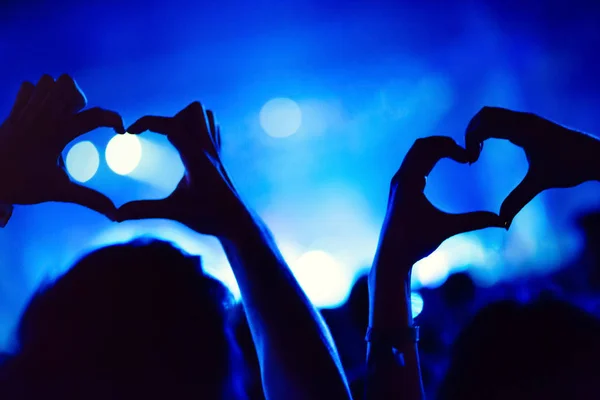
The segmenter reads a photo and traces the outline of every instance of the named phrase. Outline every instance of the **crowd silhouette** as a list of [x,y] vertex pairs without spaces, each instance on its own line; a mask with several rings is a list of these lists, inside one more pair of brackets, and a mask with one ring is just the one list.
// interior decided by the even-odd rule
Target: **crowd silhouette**
[[[223,247],[241,291],[242,302],[237,304],[227,287],[204,272],[201,258],[185,254],[172,244],[147,237],[95,250],[81,259],[58,279],[44,283],[31,298],[18,323],[16,350],[0,357],[0,397],[8,399],[351,399],[419,399],[429,397],[444,399],[597,399],[600,395],[596,364],[600,357],[600,325],[594,304],[600,285],[597,246],[600,218],[589,213],[578,221],[586,235],[586,248],[579,261],[537,281],[506,283],[491,290],[477,287],[466,273],[453,275],[438,289],[423,289],[422,296],[430,306],[415,322],[411,309],[411,268],[447,239],[461,233],[488,228],[508,230],[517,213],[543,190],[568,188],[600,178],[600,140],[533,114],[485,106],[467,124],[464,149],[449,137],[433,136],[416,140],[391,180],[387,210],[371,272],[357,280],[346,304],[336,309],[316,310],[302,291],[262,219],[244,203],[221,160],[221,131],[214,113],[195,101],[173,116],[143,116],[126,129],[118,112],[97,108],[86,109],[86,97],[70,75],[53,78],[46,74],[36,83],[23,83],[8,117],[0,127],[1,226],[9,230],[14,206],[58,201],[77,204],[101,213],[114,222],[144,219],[171,219],[196,232],[216,237]],[[149,131],[165,135],[180,155],[187,172],[175,190],[166,199],[133,201],[117,208],[107,196],[69,180],[61,154],[67,143],[97,127],[110,127],[118,133],[142,134]],[[434,207],[423,193],[428,175],[441,159],[447,158],[463,164],[477,162],[486,139],[506,139],[525,150],[530,167],[524,179],[504,201],[498,214],[488,211],[451,215]]]

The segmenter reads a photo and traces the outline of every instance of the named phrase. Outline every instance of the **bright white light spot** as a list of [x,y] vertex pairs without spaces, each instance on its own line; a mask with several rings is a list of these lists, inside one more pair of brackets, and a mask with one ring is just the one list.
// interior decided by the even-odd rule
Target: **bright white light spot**
[[137,136],[129,134],[122,135],[115,135],[108,143],[105,154],[108,165],[114,172],[120,175],[126,175],[132,172],[138,165],[141,159],[142,154],[142,150],[140,142]]
[[270,136],[278,138],[288,137],[296,132],[300,128],[302,121],[302,113],[300,108],[297,103],[290,99],[286,98],[276,98],[267,102],[262,108],[260,112],[260,124],[264,131]]
[[443,250],[438,249],[432,253],[432,254],[416,263],[413,267],[413,274],[421,286],[430,287],[436,287],[442,284],[447,279],[450,268],[448,256]]
[[99,154],[94,144],[88,141],[83,141],[74,145],[69,151],[65,161],[67,170],[71,177],[76,180],[83,183],[91,179],[97,171],[99,166]]
[[411,295],[411,299],[412,317],[415,318],[422,312],[424,304],[423,299],[420,294],[416,292],[412,292]]
[[352,278],[351,274],[337,261],[329,254],[320,250],[315,250],[304,253],[292,266],[293,273],[308,297],[318,307],[334,307],[338,306],[346,299]]

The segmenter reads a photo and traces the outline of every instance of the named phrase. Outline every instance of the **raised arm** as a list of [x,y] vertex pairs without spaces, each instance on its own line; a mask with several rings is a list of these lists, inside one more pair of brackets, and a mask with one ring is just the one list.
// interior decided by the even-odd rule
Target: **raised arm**
[[421,378],[417,345],[418,332],[412,320],[410,297],[410,280],[412,267],[416,262],[432,253],[443,241],[457,234],[489,227],[503,227],[503,222],[497,214],[483,211],[457,215],[445,213],[432,205],[424,195],[426,177],[441,158],[448,158],[464,164],[469,161],[466,150],[457,145],[451,138],[438,136],[417,140],[406,156],[400,168],[392,180],[386,217],[382,229],[375,261],[369,276],[370,313],[369,320],[367,363],[368,370],[366,396],[367,400],[412,399],[425,398]]
[[122,118],[117,113],[97,108],[81,111],[86,105],[86,98],[72,78],[65,74],[56,80],[45,74],[36,85],[26,81],[22,84],[10,113],[6,120],[0,126],[0,227],[5,227],[12,214],[14,205],[38,204],[51,201],[76,203],[97,211],[110,218],[116,210],[112,202],[105,196],[93,190],[72,182],[65,170],[61,153],[69,142],[86,133],[100,127],[110,127],[119,133],[124,133]]
[[247,208],[237,193],[220,160],[220,132],[212,113],[204,110],[196,101],[172,118],[149,116],[142,118],[128,128],[128,132],[136,134],[147,130],[164,134],[179,151],[187,172],[175,191],[165,200],[132,202],[122,206],[118,212],[118,220],[154,218],[165,218],[178,221],[198,232],[216,236],[221,242],[229,260],[239,286],[259,358],[265,395],[271,399],[350,399],[349,391],[334,344],[326,326],[298,284],[280,253],[269,231],[259,217]]

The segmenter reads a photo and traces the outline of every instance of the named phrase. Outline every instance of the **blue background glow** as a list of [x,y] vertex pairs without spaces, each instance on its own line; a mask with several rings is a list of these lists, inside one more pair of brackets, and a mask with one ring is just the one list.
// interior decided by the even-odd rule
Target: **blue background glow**
[[[333,306],[344,301],[355,278],[366,271],[373,258],[386,204],[389,181],[415,138],[436,134],[450,135],[463,144],[463,131],[470,117],[484,104],[535,112],[586,131],[600,133],[600,86],[596,77],[600,44],[598,16],[591,3],[515,1],[425,3],[408,1],[275,0],[198,2],[143,2],[125,4],[111,0],[103,2],[10,3],[0,6],[0,114],[6,115],[22,80],[36,80],[43,74],[72,73],[86,94],[90,104],[120,111],[128,124],[144,114],[172,115],[196,99],[215,111],[222,128],[224,162],[243,197],[266,220],[303,287],[318,306]],[[173,241],[189,252],[202,255],[207,269],[239,294],[223,253],[215,239],[199,235],[169,221],[145,221],[114,224],[82,207],[60,203],[17,208],[8,227],[0,230],[0,343],[6,342],[20,311],[42,278],[59,274],[83,253],[97,247],[146,234]],[[493,229],[454,237],[414,269],[414,287],[440,285],[451,272],[468,270],[481,286],[526,275],[543,274],[576,257],[582,238],[571,222],[579,212],[599,205],[599,185],[590,183],[571,190],[551,191],[536,198],[516,219],[509,233]],[[490,140],[477,164],[468,167],[443,160],[430,176],[426,193],[434,204],[451,213],[482,209],[497,211],[503,199],[525,174],[527,164],[523,152],[508,143]],[[118,176],[107,165],[104,152],[113,132],[99,129],[77,140],[93,142],[101,155],[98,173],[85,184],[106,193],[118,205],[135,199],[164,197],[172,191],[184,172],[180,158],[162,135],[143,134],[141,163],[130,175]],[[260,125],[261,108],[273,98],[289,98],[298,104],[302,118],[296,133],[286,137],[269,137]],[[268,120],[277,125],[277,114]]]

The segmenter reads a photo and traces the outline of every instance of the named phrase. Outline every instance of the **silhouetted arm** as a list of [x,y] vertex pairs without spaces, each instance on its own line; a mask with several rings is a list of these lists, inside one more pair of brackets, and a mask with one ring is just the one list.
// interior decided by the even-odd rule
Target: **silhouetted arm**
[[347,399],[351,397],[334,343],[325,324],[300,287],[279,251],[270,233],[259,218],[248,213],[245,217],[240,218],[236,234],[220,238],[236,277],[260,360],[265,392],[269,399]]
[[194,102],[173,117],[144,116],[126,130],[134,134],[149,130],[164,134],[179,151],[186,168],[186,174],[174,192],[164,200],[130,202],[118,210],[118,220],[154,218],[165,218],[178,221],[200,233],[213,235],[220,240],[229,260],[241,291],[242,299],[258,354],[265,394],[270,399],[350,399],[348,386],[332,339],[327,328],[297,282],[279,251],[270,233],[260,218],[252,213],[240,198],[220,159],[220,136],[219,127],[210,111],[205,112],[200,103]]
[[0,126],[0,175],[3,179],[0,183],[0,227],[5,227],[12,214],[14,205],[28,205],[54,201],[80,204],[112,218],[116,210],[112,201],[102,194],[71,181],[65,169],[62,153],[67,144],[82,135],[100,127],[110,127],[121,134],[125,132],[122,119],[117,113],[97,108],[83,110],[86,105],[86,98],[73,79],[67,75],[62,75],[56,80],[45,74],[35,85],[30,82],[24,82],[21,86],[9,115]]
[[410,336],[410,330],[414,328],[410,296],[410,275],[399,271],[410,270],[411,266],[409,261],[401,262],[402,248],[398,243],[384,242],[391,239],[383,233],[382,238],[372,269],[369,275],[369,300],[370,306],[369,327],[376,332],[387,333],[398,338],[398,344],[394,346],[395,351],[390,351],[390,345],[376,341],[368,343],[367,356],[367,370],[368,376],[366,388],[366,396],[367,400],[392,398],[413,399],[425,398],[421,378],[417,343]]
[[467,152],[450,138],[438,136],[417,140],[407,154],[400,168],[392,180],[387,210],[374,263],[369,275],[370,314],[369,321],[371,334],[367,354],[367,371],[366,400],[409,399],[420,399],[424,397],[416,340],[411,311],[410,290],[411,269],[415,263],[432,253],[443,241],[457,234],[490,227],[501,227],[504,223],[497,214],[483,211],[463,214],[448,214],[434,207],[427,199],[423,193],[427,176],[439,160],[447,157],[461,163],[468,163]]
[[367,399],[419,399],[424,398],[417,343],[410,336],[410,330],[414,328],[410,297],[410,274],[394,273],[392,269],[401,270],[409,269],[413,266],[407,264],[399,265],[398,246],[391,243],[386,244],[381,243],[377,252],[372,270],[369,275],[369,327],[376,332],[384,332],[398,338],[398,344],[394,345],[395,351],[390,351],[390,345],[375,341],[367,345]]

